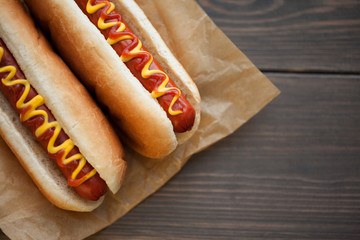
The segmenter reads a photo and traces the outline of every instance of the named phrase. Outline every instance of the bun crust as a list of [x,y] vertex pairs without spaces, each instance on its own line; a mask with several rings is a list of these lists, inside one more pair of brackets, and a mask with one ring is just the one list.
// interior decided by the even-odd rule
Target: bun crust
[[[42,34],[38,32],[23,6],[16,0],[0,0],[0,36],[17,61],[24,74],[38,93],[44,97],[46,104],[62,127],[88,161],[98,172],[101,178],[105,180],[110,190],[115,193],[119,190],[125,173],[126,163],[123,159],[124,153],[120,142],[107,120],[85,89],[78,81],[64,63],[53,51]],[[52,163],[43,149],[39,150],[36,146],[35,140],[31,133],[25,140],[21,134],[29,131],[20,123],[18,114],[14,110],[11,116],[7,107],[2,107],[1,112],[2,116],[1,131],[3,136],[15,153],[24,167],[32,177],[39,188],[54,204],[62,208],[79,211],[90,211],[100,204],[81,199],[69,186],[65,194],[57,191],[67,185],[66,180],[59,171],[51,170],[56,164],[49,164],[44,162],[45,157]],[[53,185],[47,182],[56,171],[60,174],[54,181]],[[49,178],[46,182],[38,176]],[[49,168],[52,172],[50,176],[46,172]],[[26,143],[31,144],[34,149],[29,148]]]
[[[134,1],[114,1],[117,12],[122,13],[122,8],[127,12],[122,15],[128,17],[135,26],[128,25],[138,34],[143,33],[139,37],[176,84],[180,87],[187,99],[192,105],[196,111],[196,118],[195,123],[191,131],[180,134],[175,134],[172,125],[165,112],[160,106],[142,86],[140,82],[134,77],[97,28],[89,20],[73,0],[25,0],[39,22],[46,23],[53,41],[64,58],[76,73],[95,94],[98,100],[104,104],[109,110],[120,130],[125,142],[142,155],[152,158],[161,158],[172,152],[178,144],[190,138],[198,127],[200,114],[200,96],[194,83],[180,64],[171,53],[142,11]],[[148,41],[151,37],[153,41]]]
[[91,211],[100,205],[103,201],[103,197],[97,201],[89,201],[79,197],[75,191],[68,185],[66,180],[44,150],[41,145],[37,143],[31,133],[19,120],[18,114],[9,103],[2,93],[0,93],[0,134],[18,159],[21,164],[45,197],[56,206],[63,209],[82,212],[87,212]]
[[197,87],[191,78],[181,64],[175,57],[157,31],[146,16],[142,9],[137,5],[135,1],[123,0],[110,0],[110,2],[114,3],[118,12],[122,15],[125,21],[129,26],[132,29],[136,32],[138,37],[152,54],[165,71],[181,90],[189,102],[194,107],[196,114],[196,116],[193,127],[190,131],[183,133],[176,133],[178,144],[182,144],[192,136],[197,129],[200,122],[200,103],[201,99]]

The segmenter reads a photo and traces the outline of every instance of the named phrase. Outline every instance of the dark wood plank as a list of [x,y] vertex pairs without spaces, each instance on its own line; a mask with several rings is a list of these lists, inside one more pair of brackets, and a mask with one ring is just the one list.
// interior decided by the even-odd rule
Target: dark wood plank
[[307,0],[303,1],[291,0],[201,0],[197,0],[198,2],[215,22],[246,55],[261,69],[265,71],[334,72],[345,72],[360,73],[360,1],[356,0],[329,1],[323,0]]
[[[360,76],[297,74],[268,74],[269,78],[282,90],[282,94],[272,103],[235,133],[200,153],[192,157],[184,169],[163,188],[124,217],[89,239],[113,239],[117,237],[143,239],[310,239],[360,239],[360,113]],[[1,232],[0,237],[5,238]]]
[[8,240],[9,239],[0,229],[0,240]]
[[255,239],[360,239],[360,113],[360,76],[339,76],[308,74],[268,74],[271,80],[282,90],[282,94],[272,103],[235,133],[200,153],[192,157],[184,169],[163,188],[124,217],[109,227],[89,239],[111,239],[115,236],[126,239]]
[[[255,239],[360,239],[360,99],[360,76],[351,73],[360,73],[360,1],[354,0],[335,1],[315,0],[311,1],[249,0],[197,0],[213,19],[235,43],[261,70],[279,72],[283,71],[345,73],[347,75],[321,74],[266,74],[280,89],[283,93],[273,102],[235,133],[193,157],[180,173],[163,188],[108,228],[87,239],[103,239]],[[7,239],[1,231],[0,239]]]

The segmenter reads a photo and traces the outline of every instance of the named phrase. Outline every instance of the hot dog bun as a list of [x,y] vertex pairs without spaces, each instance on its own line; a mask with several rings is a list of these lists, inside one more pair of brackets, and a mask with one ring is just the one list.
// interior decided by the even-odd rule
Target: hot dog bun
[[124,0],[112,1],[115,5],[117,10],[158,62],[180,89],[195,110],[196,114],[194,124],[191,130],[183,133],[174,133],[172,124],[168,118],[166,113],[159,104],[131,73],[97,28],[89,20],[73,0],[25,0],[34,16],[50,33],[52,40],[65,60],[81,79],[95,94],[98,100],[105,105],[119,127],[125,142],[142,155],[152,158],[161,158],[172,152],[177,146],[191,137],[197,129],[200,121],[200,97],[197,87],[182,66],[176,59],[138,5],[132,0]]
[[[16,60],[27,79],[40,95],[44,97],[46,104],[66,133],[72,140],[87,160],[96,170],[105,181],[109,189],[114,193],[119,190],[125,173],[126,163],[123,159],[124,153],[120,142],[107,120],[85,89],[78,81],[64,63],[53,51],[41,33],[37,31],[31,19],[22,5],[16,0],[0,0],[0,36]],[[20,123],[19,116],[6,100],[0,91],[1,100],[0,121],[0,134],[8,144],[43,194],[53,203],[60,208],[77,211],[90,211],[97,207],[102,202],[103,198],[97,201],[91,201],[85,200],[78,196],[74,190],[68,186],[66,179],[60,173],[53,161],[48,158],[47,154],[36,141],[33,135]]]

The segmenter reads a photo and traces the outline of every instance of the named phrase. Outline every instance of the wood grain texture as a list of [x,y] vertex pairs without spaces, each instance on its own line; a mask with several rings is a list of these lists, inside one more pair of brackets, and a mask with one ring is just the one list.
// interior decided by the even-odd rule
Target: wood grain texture
[[265,71],[332,72],[360,73],[360,1],[356,0],[307,0],[303,1],[289,0],[196,0],[204,9],[214,21],[230,38],[260,69]]
[[[87,240],[134,239],[324,239],[360,239],[360,43],[360,0],[337,0],[198,0],[198,2],[229,37],[270,79],[283,92],[271,104],[233,134],[191,158],[180,173],[156,193],[109,227],[92,236]],[[0,239],[4,238],[4,234],[0,232]]]
[[163,188],[124,217],[103,231],[89,238],[89,240],[102,239],[113,239],[114,235],[121,239],[360,239],[360,113],[360,76],[352,76],[305,74],[266,74],[280,89],[283,93],[261,112],[235,133],[204,151],[192,157],[184,169]]

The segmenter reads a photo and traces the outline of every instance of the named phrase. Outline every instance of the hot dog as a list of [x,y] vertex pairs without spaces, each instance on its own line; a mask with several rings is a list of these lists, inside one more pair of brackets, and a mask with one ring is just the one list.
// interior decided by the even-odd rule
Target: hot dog
[[172,123],[175,132],[184,132],[190,130],[194,124],[195,116],[195,110],[188,102],[180,90],[159,65],[150,53],[142,44],[136,35],[126,24],[123,20],[121,15],[117,12],[111,2],[102,0],[74,0],[83,12],[100,31],[107,41],[121,58],[131,72],[141,83],[158,101],[161,106],[167,113],[168,117]]
[[[53,203],[60,208],[77,211],[90,211],[100,205],[108,188],[115,193],[120,188],[126,167],[126,163],[123,159],[124,155],[121,144],[109,123],[84,88],[66,66],[54,52],[41,34],[37,30],[20,2],[16,0],[0,0],[1,5],[0,12],[0,122],[0,134],[8,144],[43,194]],[[59,169],[55,169],[56,164]]]
[[25,0],[34,15],[50,34],[52,40],[68,64],[80,78],[95,94],[98,100],[104,104],[118,126],[125,142],[142,155],[153,158],[160,158],[169,154],[180,144],[190,138],[197,129],[200,119],[200,96],[196,86],[179,62],[175,58],[143,12],[133,0],[44,0]]
[[[20,121],[29,128],[39,142],[48,153],[50,157],[56,162],[63,174],[68,180],[68,184],[82,197],[86,199],[95,201],[105,194],[107,189],[105,181],[101,178],[94,168],[88,163],[58,123],[53,115],[44,103],[43,97],[39,95],[26,79],[15,60],[1,39],[0,40],[0,77],[2,81],[0,88],[3,94],[13,107],[20,115]],[[54,147],[63,145],[59,150]],[[75,171],[80,173],[72,175]],[[63,146],[68,142],[69,145]],[[67,149],[68,153],[64,154]],[[72,156],[75,159],[71,160]],[[81,165],[80,161],[84,162]]]

